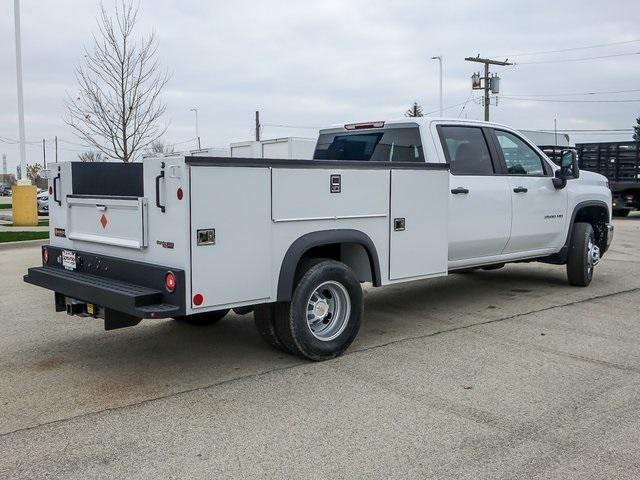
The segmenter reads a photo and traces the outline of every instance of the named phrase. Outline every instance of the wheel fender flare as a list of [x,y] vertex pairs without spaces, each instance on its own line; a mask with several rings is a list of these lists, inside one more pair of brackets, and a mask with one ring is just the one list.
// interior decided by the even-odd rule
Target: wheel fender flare
[[333,229],[308,233],[300,237],[291,244],[284,256],[279,273],[277,291],[277,301],[291,301],[296,271],[299,263],[304,254],[310,249],[315,247],[332,244],[349,243],[362,245],[368,255],[373,283],[376,287],[381,285],[381,279],[379,259],[375,245],[368,235],[358,230],[348,229]]
[[[571,218],[568,227],[566,238],[563,249],[568,249],[570,244],[573,228],[577,214],[582,208],[594,206],[601,207],[607,212],[607,218],[609,215],[608,205],[604,201],[594,200],[584,201],[576,204],[572,212]],[[610,221],[610,218],[607,219]]]

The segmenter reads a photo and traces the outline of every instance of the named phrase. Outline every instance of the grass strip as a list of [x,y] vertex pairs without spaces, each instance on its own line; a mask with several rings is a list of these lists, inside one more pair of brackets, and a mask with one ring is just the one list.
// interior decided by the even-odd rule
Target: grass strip
[[0,243],[13,242],[19,241],[36,240],[45,239],[49,238],[49,231],[42,232],[36,231],[24,231],[10,232],[4,231],[0,233]]

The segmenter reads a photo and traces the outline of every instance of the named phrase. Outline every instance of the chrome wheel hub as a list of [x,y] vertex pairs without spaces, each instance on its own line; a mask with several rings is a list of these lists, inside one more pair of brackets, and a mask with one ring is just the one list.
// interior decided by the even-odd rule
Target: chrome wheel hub
[[346,327],[350,316],[351,302],[349,295],[345,287],[337,281],[327,281],[319,285],[310,296],[307,303],[306,313],[307,325],[312,334],[318,339],[324,341],[331,341],[340,335]]
[[587,253],[587,270],[590,275],[594,267],[599,263],[600,259],[600,249],[593,241],[590,237],[588,244]]

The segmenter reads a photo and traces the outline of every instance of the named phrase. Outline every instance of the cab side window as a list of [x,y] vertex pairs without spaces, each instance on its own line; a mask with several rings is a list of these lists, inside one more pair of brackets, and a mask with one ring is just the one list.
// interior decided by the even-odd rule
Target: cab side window
[[521,175],[544,176],[545,172],[542,160],[538,154],[526,143],[518,137],[508,132],[499,130],[494,130],[505,161],[508,175]]
[[457,126],[439,126],[440,136],[447,159],[450,164],[450,172],[455,175],[494,175],[494,169],[486,139],[481,128],[477,127]]

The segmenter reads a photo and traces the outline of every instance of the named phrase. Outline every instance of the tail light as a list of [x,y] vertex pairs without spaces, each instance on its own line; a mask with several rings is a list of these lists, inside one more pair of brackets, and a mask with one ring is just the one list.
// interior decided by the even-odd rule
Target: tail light
[[48,248],[44,247],[42,251],[42,255],[43,265],[47,265],[49,257]]
[[182,188],[178,188],[176,194],[178,200],[182,200],[184,195]]
[[625,200],[630,201],[632,201],[634,198],[635,197],[631,194],[627,194],[629,195],[625,195]]
[[165,276],[165,286],[167,291],[171,293],[175,292],[177,282],[175,277],[173,273],[172,272],[168,272]]

